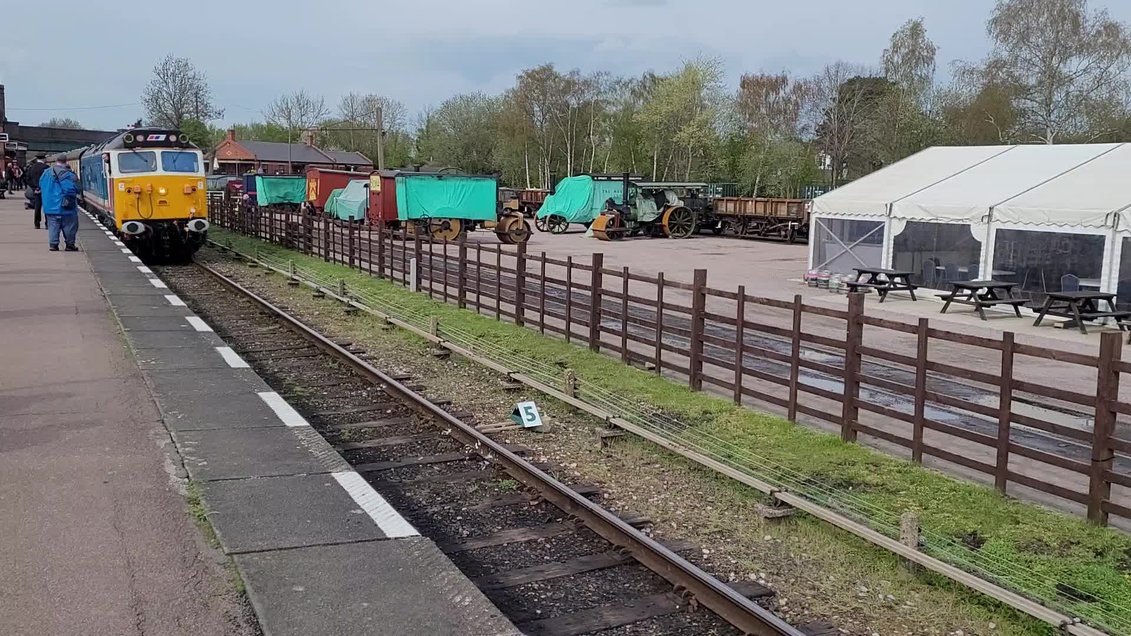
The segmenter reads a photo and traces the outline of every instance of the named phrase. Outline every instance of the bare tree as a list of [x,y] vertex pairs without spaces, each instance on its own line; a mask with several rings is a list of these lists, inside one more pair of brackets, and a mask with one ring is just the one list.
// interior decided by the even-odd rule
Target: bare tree
[[81,123],[74,119],[65,117],[54,117],[40,124],[40,126],[45,127],[72,129],[82,129],[83,127]]
[[180,129],[188,119],[204,123],[222,117],[224,112],[214,105],[206,76],[194,67],[188,59],[169,55],[153,68],[153,76],[142,95],[142,102],[149,122],[156,125]]
[[1101,104],[1121,100],[1129,81],[1127,72],[1131,61],[1131,42],[1126,25],[1111,19],[1105,10],[1089,12],[1086,0],[1000,0],[986,26],[995,46],[985,64],[985,72],[998,83],[1010,87],[1022,124],[1039,141],[1051,144],[1064,135],[1092,138],[1103,132],[1092,129],[1089,114],[1097,112]]
[[278,97],[267,108],[263,115],[269,122],[282,127],[288,131],[292,139],[297,137],[302,132],[317,127],[330,113],[323,97],[318,97],[307,94],[303,89],[296,92]]
[[[838,61],[827,66],[809,81],[810,101],[807,115],[816,123],[816,131],[822,150],[831,164],[830,185],[834,187],[846,176],[850,161],[861,147],[866,146],[863,142],[877,114],[877,102],[888,82],[865,67],[857,66]],[[856,166],[866,169],[865,162],[855,160]]]
[[735,101],[735,109],[745,141],[744,171],[748,177],[748,185],[755,196],[759,196],[764,176],[772,167],[772,158],[776,151],[799,138],[802,111],[808,98],[809,87],[807,83],[794,81],[785,73],[777,74],[748,74],[741,77],[738,91]]

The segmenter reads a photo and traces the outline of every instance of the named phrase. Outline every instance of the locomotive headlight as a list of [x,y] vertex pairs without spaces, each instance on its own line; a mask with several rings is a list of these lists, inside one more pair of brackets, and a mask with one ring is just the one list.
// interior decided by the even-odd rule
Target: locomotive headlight
[[168,140],[175,143],[178,139],[177,135],[169,135]]
[[158,193],[159,195],[163,195],[167,194],[167,191],[165,187],[159,187],[158,189]]

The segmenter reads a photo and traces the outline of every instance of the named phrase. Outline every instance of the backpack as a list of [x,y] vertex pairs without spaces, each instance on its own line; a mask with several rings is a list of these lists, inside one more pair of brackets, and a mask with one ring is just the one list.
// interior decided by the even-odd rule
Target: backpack
[[[73,195],[62,195],[61,203],[60,206],[62,210],[72,210],[77,209],[77,198]],[[61,186],[61,182],[58,171],[56,171],[53,166],[51,169],[56,184]]]

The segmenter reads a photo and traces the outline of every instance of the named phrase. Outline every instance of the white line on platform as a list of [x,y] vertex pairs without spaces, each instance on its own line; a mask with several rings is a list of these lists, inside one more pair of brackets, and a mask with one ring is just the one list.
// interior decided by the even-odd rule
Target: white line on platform
[[296,411],[276,392],[261,392],[257,394],[275,413],[284,424],[289,427],[309,426],[308,422]]
[[119,247],[124,247],[124,243],[121,242],[121,241],[114,239],[116,240],[112,240],[113,244],[114,244]]
[[137,266],[137,268],[140,272],[147,274],[151,274],[153,273],[151,269],[146,266],[142,265]]
[[166,289],[167,285],[161,280],[156,278],[148,278],[149,281],[154,287],[162,289]]
[[[141,263],[141,259],[139,257],[132,255],[131,255],[127,258],[132,262],[137,263]],[[123,251],[127,251],[129,250],[125,250]]]
[[125,254],[130,254],[133,252],[127,248],[122,247],[120,251]]
[[186,320],[197,332],[211,332],[212,328],[200,318],[196,316],[187,316]]
[[373,520],[384,534],[389,538],[398,538],[419,536],[418,532],[378,493],[356,471],[332,472],[333,477],[346,491],[351,497]]
[[186,303],[176,295],[165,295],[165,299],[173,306],[186,306]]
[[248,363],[241,358],[236,352],[229,347],[224,346],[222,347],[216,347],[216,349],[220,354],[228,365],[233,368],[249,368]]

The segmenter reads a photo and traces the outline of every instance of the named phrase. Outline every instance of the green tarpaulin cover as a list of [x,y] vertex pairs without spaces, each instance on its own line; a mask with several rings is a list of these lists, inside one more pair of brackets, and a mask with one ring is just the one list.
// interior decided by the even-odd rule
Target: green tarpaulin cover
[[258,205],[263,206],[285,203],[302,204],[306,199],[306,179],[302,176],[256,176],[256,195]]
[[616,204],[623,204],[623,183],[618,180],[596,180],[589,176],[583,175],[564,179],[558,183],[554,194],[547,197],[536,216],[542,219],[552,215],[563,216],[569,223],[591,223],[605,208],[605,202],[611,198]]
[[399,220],[412,220],[452,218],[467,220],[492,221],[497,218],[497,182],[494,178],[456,175],[423,174],[423,175],[396,176],[396,194]]
[[345,188],[335,189],[331,194],[325,206],[326,213],[333,218],[344,220],[363,220],[365,216],[368,200],[368,180],[351,180]]

